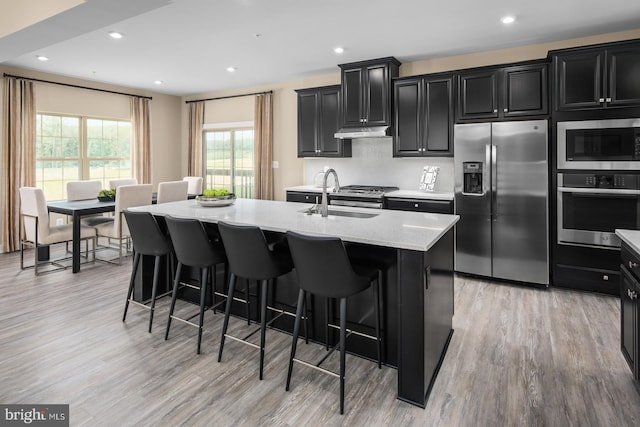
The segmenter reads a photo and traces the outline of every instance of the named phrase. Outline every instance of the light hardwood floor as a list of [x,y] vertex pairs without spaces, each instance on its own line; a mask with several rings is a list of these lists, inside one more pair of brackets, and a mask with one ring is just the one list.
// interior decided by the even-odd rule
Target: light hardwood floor
[[[152,334],[147,333],[148,313],[132,306],[126,323],[120,322],[131,263],[120,266],[95,264],[74,275],[68,270],[35,278],[32,271],[20,271],[18,254],[1,254],[0,259],[0,403],[69,403],[71,426],[347,425],[510,426],[640,426],[640,395],[620,351],[618,298],[552,289],[544,290],[459,277],[455,281],[454,336],[425,410],[395,399],[397,375],[392,368],[377,369],[374,363],[348,356],[345,416],[338,415],[338,381],[296,364],[290,392],[284,391],[290,336],[276,331],[268,331],[264,381],[258,381],[258,352],[228,340],[222,363],[216,361],[223,315],[207,312],[201,356],[196,355],[196,329],[174,321],[169,341],[163,339],[169,300],[160,301]],[[321,346],[299,344],[299,356],[313,359],[325,354]],[[236,332],[246,329],[246,323],[236,319],[230,325]],[[195,308],[183,303],[179,310],[194,312]],[[332,357],[329,366],[337,367],[337,357]]]

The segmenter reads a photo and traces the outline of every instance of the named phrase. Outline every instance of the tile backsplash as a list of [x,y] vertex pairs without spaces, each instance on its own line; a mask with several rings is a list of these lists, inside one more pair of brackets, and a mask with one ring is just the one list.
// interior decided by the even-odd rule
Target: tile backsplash
[[435,191],[442,192],[453,192],[454,188],[453,163],[453,157],[392,158],[392,138],[388,138],[376,138],[356,139],[352,140],[352,158],[309,158],[305,160],[305,185],[313,185],[316,174],[323,170],[325,166],[336,170],[341,185],[381,185],[396,186],[404,190],[418,190],[424,166],[440,166]]

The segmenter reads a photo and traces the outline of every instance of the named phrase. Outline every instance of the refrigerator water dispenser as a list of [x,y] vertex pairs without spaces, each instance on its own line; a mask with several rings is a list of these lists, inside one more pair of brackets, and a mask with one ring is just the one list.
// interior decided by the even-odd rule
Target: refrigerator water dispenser
[[483,162],[463,162],[463,194],[476,195],[480,195],[484,194],[483,189]]

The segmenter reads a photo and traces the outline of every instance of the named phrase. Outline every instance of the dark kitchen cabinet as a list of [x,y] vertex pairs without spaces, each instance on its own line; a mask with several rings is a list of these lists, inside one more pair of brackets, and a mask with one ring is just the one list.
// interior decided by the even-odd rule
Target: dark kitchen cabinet
[[351,141],[338,139],[333,136],[339,128],[340,112],[340,86],[331,86],[326,87],[297,90],[298,102],[298,157],[351,157]]
[[431,213],[452,214],[454,213],[453,200],[420,199],[396,197],[385,197],[385,208],[393,210],[411,211]]
[[458,103],[457,117],[460,122],[484,119],[504,119],[531,116],[548,115],[548,88],[547,63],[534,63],[517,66],[464,71],[458,74]]
[[554,103],[556,111],[565,111],[640,106],[640,43],[636,41],[631,43],[622,43],[597,47],[570,49],[550,53],[553,61],[554,77]]
[[451,156],[453,152],[453,126],[454,120],[453,75],[439,75],[407,79],[395,80],[393,84],[394,106],[394,157],[445,156]]
[[286,191],[286,202],[312,203],[317,204],[321,203],[322,196],[322,192],[313,192],[291,191]]
[[391,125],[392,98],[391,93],[391,80],[398,76],[400,62],[391,57],[381,59],[340,65],[342,77],[342,118],[341,123],[343,127],[382,126],[387,126]]
[[621,351],[630,368],[633,373],[635,379],[640,379],[640,364],[638,358],[640,355],[640,322],[638,296],[640,295],[640,283],[637,278],[640,274],[640,255],[630,249],[626,243],[622,243],[621,247],[620,284],[621,314]]
[[638,353],[638,302],[637,297],[640,291],[637,283],[625,267],[621,265],[621,281],[620,285],[621,311],[621,351],[636,379],[638,379],[638,363],[637,359]]

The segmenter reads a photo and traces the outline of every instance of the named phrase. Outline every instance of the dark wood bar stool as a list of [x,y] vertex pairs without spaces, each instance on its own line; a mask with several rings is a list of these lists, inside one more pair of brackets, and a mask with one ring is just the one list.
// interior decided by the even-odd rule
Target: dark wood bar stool
[[[231,273],[229,284],[228,294],[218,360],[219,363],[222,357],[225,340],[227,338],[243,343],[260,350],[260,362],[259,377],[262,381],[265,350],[265,334],[267,325],[267,309],[275,310],[279,313],[275,318],[270,320],[269,325],[283,314],[294,314],[270,307],[267,305],[268,285],[279,277],[291,271],[293,267],[291,256],[286,245],[278,243],[269,245],[262,230],[258,227],[252,226],[239,226],[220,222],[218,227],[228,259]],[[261,282],[259,293],[260,307],[260,328],[254,331],[243,339],[227,334],[230,313],[235,288],[238,277],[246,279],[249,287],[249,281],[253,280]],[[261,334],[259,347],[246,340],[259,330]]]
[[[152,332],[152,324],[154,315],[160,269],[162,256],[169,258],[173,250],[171,242],[169,238],[161,229],[152,214],[145,212],[136,212],[125,210],[124,214],[131,238],[133,242],[134,252],[133,264],[124,312],[122,319],[123,323],[126,319],[128,308],[130,303],[149,309],[150,313],[148,333]],[[154,271],[153,275],[151,300],[146,304],[138,302],[132,299],[136,275],[142,255],[154,257]],[[167,264],[172,265],[171,260],[167,258]]]
[[[340,378],[340,413],[344,414],[344,404],[346,336],[356,331],[347,330],[346,326],[347,306],[347,298],[357,294],[371,287],[372,282],[377,282],[372,286],[374,299],[376,323],[376,336],[372,337],[361,333],[357,334],[377,340],[378,350],[378,367],[381,367],[380,352],[381,345],[380,332],[380,303],[379,299],[380,291],[380,270],[374,266],[363,264],[352,264],[341,239],[336,237],[308,236],[289,231],[287,237],[300,287],[286,386],[286,390],[289,391],[294,361],[320,371]],[[340,353],[340,374],[321,368],[321,364],[331,353],[325,356],[317,365],[295,358],[301,316],[305,306],[307,293],[330,299],[339,299],[340,335],[339,345]]]
[[[209,277],[215,282],[217,265],[226,262],[224,251],[214,245],[200,221],[193,219],[181,219],[168,216],[165,218],[178,263],[174,279],[171,306],[164,340],[168,339],[172,318],[198,328],[197,354],[200,354],[203,329],[204,313],[207,308],[206,303],[207,288],[209,288],[212,299],[214,287],[210,286]],[[195,324],[190,320],[195,316],[185,319],[173,315],[179,288],[184,286],[199,290],[200,298],[199,323]],[[181,281],[181,275],[183,266],[198,268],[200,273],[199,286],[192,285]]]

